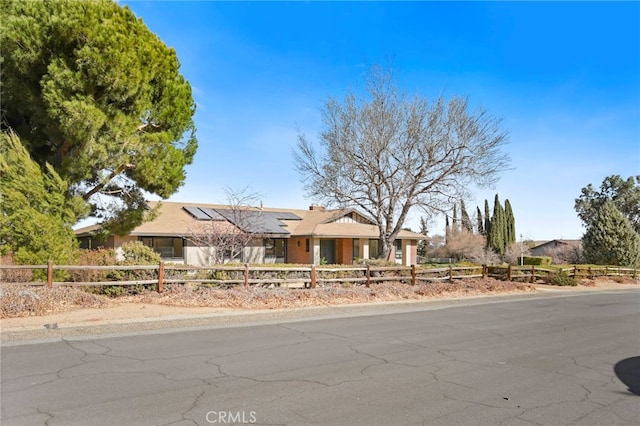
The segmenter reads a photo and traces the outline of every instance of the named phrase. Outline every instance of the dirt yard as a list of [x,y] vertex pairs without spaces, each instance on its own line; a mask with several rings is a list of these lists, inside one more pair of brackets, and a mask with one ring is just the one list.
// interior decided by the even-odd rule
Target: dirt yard
[[493,279],[475,279],[448,283],[423,284],[413,287],[402,284],[378,284],[368,288],[361,286],[344,287],[336,286],[313,289],[268,289],[256,287],[241,287],[225,290],[208,288],[196,290],[182,286],[170,288],[161,294],[151,292],[114,298],[88,293],[76,288],[56,288],[52,289],[28,287],[0,286],[0,329],[9,329],[47,325],[55,328],[58,323],[71,324],[97,324],[139,321],[147,321],[151,319],[183,317],[253,311],[385,302],[485,296],[509,293],[560,292],[640,288],[639,281],[616,282],[609,280],[582,280],[577,287],[566,287],[498,281]]

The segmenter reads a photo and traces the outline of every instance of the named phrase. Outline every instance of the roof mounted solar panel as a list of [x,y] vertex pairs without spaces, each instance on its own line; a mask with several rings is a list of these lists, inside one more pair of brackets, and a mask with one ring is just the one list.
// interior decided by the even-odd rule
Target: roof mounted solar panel
[[187,206],[183,206],[183,209],[193,216],[195,218],[198,220],[211,220],[212,218],[200,209],[196,207]]
[[301,220],[301,218],[295,214],[291,212],[274,212],[272,213],[277,219],[284,220]]
[[200,207],[199,209],[207,215],[208,215],[211,220],[222,221],[226,220],[224,216],[223,216],[215,210],[210,208]]

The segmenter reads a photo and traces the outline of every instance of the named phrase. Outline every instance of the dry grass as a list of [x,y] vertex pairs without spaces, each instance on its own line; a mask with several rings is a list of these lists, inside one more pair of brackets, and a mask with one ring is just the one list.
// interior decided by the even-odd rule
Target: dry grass
[[154,304],[183,307],[202,307],[244,309],[272,309],[351,304],[360,303],[454,297],[511,292],[530,292],[535,290],[532,285],[513,282],[506,282],[493,279],[471,279],[445,283],[421,284],[413,287],[402,283],[387,283],[375,284],[368,288],[364,286],[342,286],[338,284],[316,289],[289,289],[253,287],[238,287],[230,289],[203,288],[195,289],[188,286],[171,286],[161,294],[151,291],[142,294],[123,296],[115,298],[88,293],[76,287],[59,287],[51,289],[25,286],[0,286],[0,318],[38,316],[63,312],[79,308],[103,308],[117,305],[121,302]]
[[414,287],[400,283],[384,283],[372,285],[370,289],[363,286],[347,287],[336,285],[313,289],[290,289],[251,287],[238,287],[231,289],[222,289],[208,288],[194,289],[182,286],[169,289],[162,294],[152,293],[124,297],[122,301],[160,304],[172,306],[254,309],[271,309],[376,302],[456,296],[521,291],[534,291],[533,286],[519,283],[498,281],[493,279],[484,280],[468,280],[452,283],[422,284]]
[[79,308],[103,308],[114,305],[114,301],[105,296],[88,293],[74,287],[58,287],[51,289],[40,287],[12,285],[8,286],[0,286],[0,318],[32,316],[38,316],[63,312]]

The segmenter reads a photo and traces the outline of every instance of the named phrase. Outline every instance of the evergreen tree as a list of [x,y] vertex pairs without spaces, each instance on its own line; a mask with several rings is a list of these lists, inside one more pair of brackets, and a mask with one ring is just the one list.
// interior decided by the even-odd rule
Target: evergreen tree
[[446,216],[445,217],[445,243],[448,241],[451,234],[450,224],[448,215]]
[[[426,256],[427,246],[427,241],[425,240],[420,240],[419,242],[418,240],[417,251],[417,255],[420,257],[424,257]],[[428,230],[427,221],[425,217],[421,217],[420,220],[420,228],[419,233],[426,236],[428,235]]]
[[640,235],[636,233],[630,221],[615,206],[611,200],[605,200],[600,207],[595,210],[590,223],[582,239],[585,260],[589,263],[635,267],[640,266]]
[[496,193],[494,203],[494,213],[491,220],[490,239],[490,247],[501,256],[504,255],[506,246],[505,231],[505,214],[502,205],[500,204],[498,195]]
[[482,215],[481,211],[479,207],[477,207],[477,213],[476,211],[477,217],[477,230],[478,234],[483,235],[485,235],[484,226]]
[[462,228],[467,230],[468,232],[473,233],[473,225],[470,217],[467,211],[466,210],[464,200],[460,200],[461,206],[461,216]]
[[487,238],[487,247],[492,247],[491,242],[491,218],[488,201],[489,200],[485,199],[484,208],[484,231]]
[[507,198],[505,201],[505,246],[508,247],[512,244],[516,242],[515,219],[510,202]]
[[593,217],[598,208],[607,200],[611,201],[620,212],[630,221],[636,232],[640,234],[640,175],[628,177],[625,181],[620,175],[612,175],[605,178],[598,192],[590,183],[587,187],[582,188],[580,197],[575,200],[575,208],[580,218],[584,223],[585,227],[589,227]]
[[123,234],[141,223],[147,208],[145,193],[167,198],[175,193],[185,180],[185,167],[192,162],[197,146],[193,118],[195,107],[190,85],[179,72],[180,65],[174,49],[166,46],[130,9],[110,0],[1,1],[2,23],[0,27],[0,44],[2,48],[2,103],[0,125],[4,132],[11,130],[17,134],[33,159],[44,171],[51,165],[66,184],[65,197],[69,200],[80,194],[91,207],[91,215],[103,221],[103,225],[115,233]]
[[13,253],[17,264],[42,264],[50,260],[60,264],[70,263],[76,254],[77,242],[72,228],[78,214],[82,214],[85,204],[80,197],[66,199],[67,184],[55,171],[52,166],[46,165],[44,170],[33,160],[16,135],[12,133],[1,133],[0,138],[0,188],[2,188],[0,210],[0,254]]
[[453,210],[452,230],[452,234],[454,234],[458,232],[459,231],[459,227],[457,213],[457,207],[454,203]]

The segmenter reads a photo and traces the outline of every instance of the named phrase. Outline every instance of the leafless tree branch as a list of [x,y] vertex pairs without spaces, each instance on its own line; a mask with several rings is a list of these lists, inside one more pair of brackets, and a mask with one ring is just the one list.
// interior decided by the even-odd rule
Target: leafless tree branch
[[322,109],[323,126],[316,144],[299,132],[297,147],[293,155],[307,194],[313,198],[340,205],[358,208],[376,220],[381,238],[379,257],[388,257],[395,240],[412,208],[420,207],[429,213],[445,210],[451,202],[466,195],[470,186],[491,187],[497,180],[500,172],[508,167],[509,159],[500,149],[508,141],[508,133],[500,129],[501,121],[491,116],[482,107],[471,112],[467,98],[455,97],[448,100],[440,97],[431,103],[419,96],[410,98],[395,86],[392,71],[373,66],[366,84],[368,97],[360,100],[351,92],[341,102],[329,97]]

